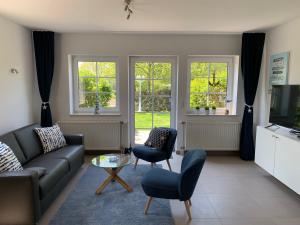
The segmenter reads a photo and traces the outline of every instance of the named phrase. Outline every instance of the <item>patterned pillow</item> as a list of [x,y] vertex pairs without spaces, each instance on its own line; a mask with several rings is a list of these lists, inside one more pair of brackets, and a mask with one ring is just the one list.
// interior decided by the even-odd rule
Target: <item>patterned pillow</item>
[[66,141],[64,137],[62,132],[61,132],[60,128],[57,124],[51,127],[39,128],[35,128],[35,131],[38,135],[42,144],[43,148],[45,154],[52,151],[65,146],[66,145]]
[[16,157],[14,153],[9,146],[8,146],[4,143],[0,142],[0,174],[1,172],[12,171],[21,171],[23,170],[22,166]]
[[153,147],[158,149],[161,150],[165,144],[168,138],[169,134],[169,130],[164,128],[155,128],[153,129],[152,129],[146,142],[145,143],[146,146]]

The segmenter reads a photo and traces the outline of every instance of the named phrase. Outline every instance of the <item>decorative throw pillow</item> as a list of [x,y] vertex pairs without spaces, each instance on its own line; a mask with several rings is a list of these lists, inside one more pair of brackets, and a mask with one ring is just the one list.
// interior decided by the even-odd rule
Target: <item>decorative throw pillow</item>
[[1,172],[12,171],[21,171],[23,170],[22,166],[16,157],[14,153],[9,146],[8,146],[4,143],[0,142],[0,174]]
[[35,131],[38,135],[42,145],[45,154],[52,151],[65,146],[66,145],[66,141],[64,137],[62,132],[61,132],[60,128],[57,124],[51,127],[39,128],[35,128]]
[[168,138],[169,134],[169,130],[164,128],[156,128],[152,129],[146,142],[145,143],[146,146],[153,147],[161,150],[165,144]]

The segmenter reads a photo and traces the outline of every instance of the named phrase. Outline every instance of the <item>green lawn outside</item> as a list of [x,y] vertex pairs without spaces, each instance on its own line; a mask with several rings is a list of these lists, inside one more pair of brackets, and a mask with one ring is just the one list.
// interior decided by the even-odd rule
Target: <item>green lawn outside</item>
[[[140,112],[135,112],[135,129],[151,129],[152,127],[152,113]],[[155,113],[153,114],[154,118],[154,127],[170,127],[170,112],[162,112],[160,113]]]

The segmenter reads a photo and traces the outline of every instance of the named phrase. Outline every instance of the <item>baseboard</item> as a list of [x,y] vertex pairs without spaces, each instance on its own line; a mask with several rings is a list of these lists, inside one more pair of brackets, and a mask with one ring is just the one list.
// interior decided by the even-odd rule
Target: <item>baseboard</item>
[[[233,150],[229,151],[231,150],[208,150],[206,151],[208,156],[239,156],[239,151]],[[189,150],[176,150],[176,154],[181,155],[185,155],[183,154]]]
[[[239,151],[230,150],[226,151],[222,150],[208,150],[206,151],[208,156],[239,156]],[[112,153],[121,153],[121,150],[85,150],[85,154],[88,155],[100,155]],[[189,150],[176,150],[176,154],[181,155],[185,155],[183,154]]]
[[235,151],[231,150],[233,151],[207,151],[207,155],[210,156],[239,156],[239,151]]

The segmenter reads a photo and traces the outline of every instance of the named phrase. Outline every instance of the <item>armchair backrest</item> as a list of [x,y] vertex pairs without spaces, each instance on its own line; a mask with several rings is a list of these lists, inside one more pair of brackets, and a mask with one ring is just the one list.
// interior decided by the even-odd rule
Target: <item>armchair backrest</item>
[[163,148],[163,151],[167,153],[167,154],[166,158],[169,159],[171,157],[172,153],[174,150],[174,148],[177,136],[177,130],[172,128],[164,128],[169,130],[169,136],[167,141]]
[[190,199],[193,193],[199,177],[205,161],[206,159],[206,152],[203,150],[189,150],[185,155],[182,161],[181,168],[181,176],[179,184],[179,188],[180,200],[183,201]]

